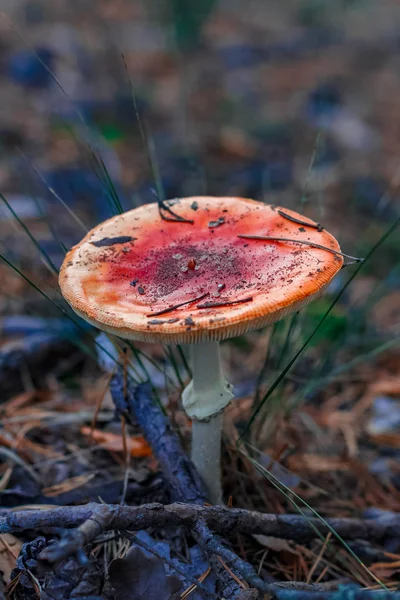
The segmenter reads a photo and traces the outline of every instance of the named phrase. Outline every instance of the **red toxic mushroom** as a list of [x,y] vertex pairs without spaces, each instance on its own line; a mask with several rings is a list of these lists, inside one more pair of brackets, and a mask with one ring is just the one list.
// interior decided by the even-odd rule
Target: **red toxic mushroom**
[[211,500],[215,503],[221,502],[219,465],[222,411],[230,401],[232,392],[222,373],[219,355],[219,341],[236,336],[274,322],[306,305],[327,286],[343,264],[343,256],[337,241],[318,224],[292,211],[241,198],[194,197],[166,202],[165,206],[178,216],[164,219],[158,204],[148,204],[114,217],[99,225],[68,253],[61,269],[60,284],[64,297],[79,315],[99,328],[122,338],[175,344],[182,343],[191,345],[193,380],[183,392],[183,406],[193,422],[192,457],[209,490]]

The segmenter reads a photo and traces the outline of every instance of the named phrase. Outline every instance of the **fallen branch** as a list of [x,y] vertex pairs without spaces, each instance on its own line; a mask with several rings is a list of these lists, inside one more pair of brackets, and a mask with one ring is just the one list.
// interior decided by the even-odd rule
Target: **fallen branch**
[[[136,421],[141,428],[143,433],[159,462],[172,500],[177,500],[188,504],[203,505],[207,500],[207,493],[203,483],[183,448],[179,436],[172,429],[168,419],[160,405],[153,400],[150,384],[142,384],[134,387],[129,381],[125,382],[122,372],[118,372],[111,381],[110,388],[114,402],[118,411],[122,413],[129,422]],[[208,559],[222,587],[221,596],[233,600],[243,600],[250,599],[252,595],[251,591],[243,590],[221,563],[217,555],[211,554]],[[192,530],[192,536],[199,544],[198,533]]]
[[[84,506],[68,507],[58,507],[53,509],[20,511],[2,511],[0,519],[0,533],[16,533],[28,530],[55,528],[72,529],[58,543],[43,550],[40,557],[51,562],[55,562],[80,551],[86,545],[94,540],[99,533],[108,530],[132,531],[170,526],[190,528],[199,544],[209,556],[214,556],[211,565],[219,555],[246,580],[257,589],[273,594],[280,600],[328,600],[332,594],[319,586],[306,586],[289,582],[268,584],[259,578],[252,567],[219,541],[212,532],[226,534],[232,531],[249,534],[256,533],[301,541],[309,540],[317,536],[314,526],[325,535],[328,531],[327,527],[317,519],[307,520],[296,515],[273,515],[238,509],[176,503],[171,505],[151,504],[134,507],[91,503]],[[400,535],[400,515],[394,514],[373,520],[351,519],[332,519],[327,521],[339,534],[348,539],[363,538],[373,540],[382,540],[387,536]],[[377,597],[381,600],[400,600],[400,594],[368,591],[352,589],[353,600],[366,600]],[[251,593],[251,590],[241,590],[242,594]],[[346,600],[345,594],[341,600]]]
[[[118,410],[130,421],[139,423],[159,462],[172,498],[186,501],[167,505],[156,503],[138,506],[105,505],[93,503],[82,506],[69,506],[45,510],[23,511],[18,512],[0,511],[0,533],[40,529],[57,528],[67,530],[66,534],[55,544],[49,546],[42,551],[40,558],[53,562],[74,554],[81,554],[85,546],[94,541],[99,534],[107,530],[122,531],[129,535],[133,532],[145,529],[158,529],[168,526],[183,527],[191,531],[193,537],[205,552],[223,587],[220,597],[239,600],[259,597],[254,589],[245,589],[244,580],[261,592],[273,595],[280,600],[327,600],[331,595],[320,585],[309,586],[296,582],[266,583],[256,573],[253,567],[235,554],[224,540],[220,540],[217,536],[232,533],[259,534],[304,542],[314,538],[319,534],[326,535],[332,526],[341,537],[348,540],[361,539],[380,541],[395,536],[400,536],[400,515],[388,513],[376,519],[329,519],[327,523],[297,515],[274,515],[239,509],[230,509],[218,506],[202,506],[207,497],[204,488],[161,407],[152,402],[150,386],[144,384],[134,387],[128,382],[125,389],[123,376],[119,374],[112,379],[111,391]],[[371,598],[371,591],[353,589],[354,599],[365,600]],[[391,592],[389,600],[400,600],[397,594]],[[386,594],[378,592],[378,596],[380,600],[384,600]],[[231,567],[239,576],[232,577]],[[230,566],[228,570],[223,560]]]
[[291,589],[280,587],[280,584],[273,584],[271,592],[277,600],[400,600],[400,593],[395,591],[394,592],[386,591],[375,591],[357,588],[353,585],[345,586],[340,586],[338,590],[334,591],[316,590],[307,589],[301,590],[295,588]]
[[196,533],[196,539],[202,549],[208,557],[219,556],[229,563],[231,567],[241,574],[242,577],[256,589],[267,593],[269,589],[268,585],[257,574],[254,568],[246,561],[240,558],[231,550],[223,545],[209,528],[203,519],[198,519],[192,527],[192,532]]
[[207,600],[214,600],[214,595],[210,593],[208,589],[194,577],[190,575],[186,572],[179,568],[176,563],[166,557],[158,552],[151,546],[147,544],[136,535],[127,534],[127,537],[133,541],[134,543],[155,556],[166,564],[168,564],[174,571],[190,581],[200,590],[202,591],[203,597]]
[[124,382],[122,373],[117,373],[111,380],[110,389],[114,403],[118,411],[130,422],[136,422],[140,427],[144,435],[160,465],[172,500],[196,504],[204,504],[207,500],[207,494],[203,484],[192,463],[183,449],[178,435],[171,427],[169,420],[163,412],[160,406],[153,400],[150,384],[141,384],[135,387],[128,382],[125,398],[124,393]]
[[[324,536],[329,533],[329,527],[316,518],[307,519],[298,515],[278,515],[218,506],[203,506],[180,503],[165,505],[155,503],[135,506],[108,505],[93,503],[80,506],[68,506],[42,510],[0,511],[0,534],[50,528],[80,528],[74,532],[75,540],[69,551],[74,552],[79,548],[93,540],[100,531],[111,530],[137,530],[154,528],[159,529],[167,526],[192,528],[200,520],[207,524],[209,529],[221,535],[230,533],[259,534],[293,540],[302,544],[318,536],[318,532]],[[374,519],[335,518],[326,520],[327,524],[346,540],[363,539],[373,541],[381,541],[385,538],[400,536],[400,514],[390,513]],[[58,558],[67,556],[63,551]]]

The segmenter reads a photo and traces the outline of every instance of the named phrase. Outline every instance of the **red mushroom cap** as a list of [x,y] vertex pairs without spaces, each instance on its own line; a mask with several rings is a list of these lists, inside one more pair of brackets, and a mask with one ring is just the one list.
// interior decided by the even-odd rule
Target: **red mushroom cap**
[[[306,305],[327,286],[344,262],[336,239],[309,219],[293,211],[242,198],[193,197],[167,202],[168,207],[187,221],[168,221],[161,218],[157,204],[148,204],[112,218],[92,229],[83,240],[68,253],[61,269],[60,284],[63,295],[76,312],[86,320],[103,330],[124,338],[167,343],[189,343],[230,338],[276,321]],[[302,242],[247,239],[239,235],[286,238]]]

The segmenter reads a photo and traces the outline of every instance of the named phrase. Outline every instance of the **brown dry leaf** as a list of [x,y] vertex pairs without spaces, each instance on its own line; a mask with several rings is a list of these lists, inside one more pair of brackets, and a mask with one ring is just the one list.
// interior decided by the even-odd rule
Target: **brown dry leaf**
[[44,392],[39,392],[36,390],[30,390],[15,396],[2,405],[2,409],[6,414],[15,416],[17,410],[27,405],[31,405],[38,401],[48,400],[51,394]]
[[384,376],[368,386],[366,390],[352,408],[351,410],[338,410],[337,408],[343,400],[351,395],[349,387],[347,387],[344,393],[336,396],[325,402],[323,412],[308,411],[321,426],[330,427],[336,429],[343,429],[343,427],[352,427],[357,432],[360,428],[362,419],[366,417],[366,413],[371,407],[376,397],[380,395],[386,395],[396,397],[400,396],[400,377],[396,376]]
[[28,423],[15,434],[9,431],[4,430],[2,434],[0,434],[0,445],[6,448],[16,451],[20,455],[28,462],[34,462],[32,455],[32,452],[51,458],[62,458],[62,454],[56,452],[38,443],[36,443],[24,437],[31,429],[41,426],[41,422],[38,420],[36,421],[32,421]]
[[287,458],[287,464],[288,468],[295,471],[300,470],[307,470],[315,472],[334,471],[348,471],[350,467],[349,462],[343,459],[336,457],[326,456],[315,454],[301,454],[299,455],[294,455]]
[[4,579],[7,583],[9,581],[12,569],[15,567],[16,559],[18,556],[22,546],[22,542],[13,535],[8,533],[0,534],[0,570],[4,575]]
[[390,395],[395,397],[400,395],[400,376],[388,376],[371,385],[370,388],[373,393],[377,395],[381,394],[382,395]]
[[239,420],[248,418],[251,408],[253,402],[252,398],[244,398],[235,400],[235,402],[228,406],[224,413],[224,434],[231,445],[234,446],[238,437],[238,433],[236,427],[236,422]]
[[[97,429],[92,430],[90,427],[85,426],[80,430],[83,435],[90,437],[95,442],[99,444],[109,451],[118,452],[124,452],[124,444],[122,436],[117,434],[105,432]],[[144,437],[140,435],[128,437],[126,441],[128,449],[132,457],[147,457],[152,455],[151,449]]]
[[38,443],[33,442],[30,440],[21,438],[17,445],[18,450],[31,451],[49,458],[63,458],[62,454],[46,447]]
[[398,513],[399,507],[400,496],[396,488],[388,489],[386,485],[384,485],[369,471],[366,465],[356,460],[351,460],[351,467],[352,471],[363,491],[362,498],[368,503],[378,506],[382,505],[387,509]]
[[242,129],[232,126],[224,126],[220,133],[219,145],[218,149],[220,154],[224,155],[227,158],[251,158],[257,153],[257,145],[251,137]]
[[377,578],[387,585],[394,577],[396,573],[398,573],[400,570],[399,568],[396,568],[392,569],[388,567],[389,568],[383,568],[372,570],[372,571]]
[[72,490],[81,487],[86,484],[95,477],[94,473],[73,477],[64,481],[63,482],[43,489],[43,494],[48,497],[54,497]]
[[274,537],[261,534],[254,534],[252,537],[261,545],[276,552],[286,551],[292,554],[299,555],[301,554],[296,548],[290,541]]
[[368,386],[366,392],[356,404],[352,412],[355,420],[357,420],[372,406],[374,401],[377,396],[384,395],[395,397],[400,395],[400,376],[384,376],[384,377],[373,383]]
[[396,290],[386,295],[377,303],[372,311],[372,316],[376,324],[381,331],[389,332],[393,334],[399,331],[400,317],[400,291]]
[[7,487],[11,477],[13,471],[12,467],[8,467],[5,471],[0,480],[0,492],[4,491]]
[[128,552],[125,558],[118,558],[111,562],[109,569],[110,578],[115,592],[115,596],[116,600],[178,600],[181,596],[180,591],[182,587],[181,580],[175,575],[167,575],[164,564],[159,558],[145,554],[141,548],[134,546]]
[[370,434],[369,437],[375,444],[395,448],[400,448],[400,434],[394,433],[382,433],[378,434]]
[[370,568],[371,570],[378,569],[382,569],[400,568],[400,559],[399,561],[391,562],[379,562],[371,564]]

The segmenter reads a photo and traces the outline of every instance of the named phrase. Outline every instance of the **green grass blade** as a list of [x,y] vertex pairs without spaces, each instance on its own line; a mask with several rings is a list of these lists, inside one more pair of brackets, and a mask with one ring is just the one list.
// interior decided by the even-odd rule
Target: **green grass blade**
[[58,270],[56,266],[49,255],[40,245],[40,244],[31,233],[29,229],[20,218],[14,210],[3,194],[0,191],[0,197],[7,207],[10,212],[32,242],[39,252],[44,258],[49,267],[54,274],[58,274]]
[[124,210],[120,201],[114,184],[107,169],[103,159],[99,152],[97,158],[101,166],[102,171],[106,180],[111,197],[117,212],[117,213],[122,214]]
[[[36,206],[40,216],[46,224],[54,239],[58,243],[64,254],[68,251],[64,244],[60,238],[57,231],[52,222],[45,208],[43,200],[37,196],[36,187],[32,178],[28,176],[22,178],[21,183],[24,189],[24,193],[27,197],[31,197]],[[16,147],[17,150],[25,160],[29,161],[22,151],[20,147]],[[15,168],[12,168],[16,178],[19,174]]]
[[300,212],[302,212],[306,203],[308,202],[309,198],[309,189],[311,174],[314,164],[319,152],[320,146],[321,137],[321,133],[319,132],[316,137],[307,171],[306,177],[301,197],[300,202]]
[[137,99],[131,79],[124,54],[120,51],[121,56],[128,81],[132,99],[133,106],[140,134],[147,158],[148,163],[153,176],[156,188],[157,201],[162,202],[165,200],[165,196],[156,155],[154,143],[152,139],[148,128],[143,121],[138,108]]
[[255,468],[275,486],[279,490],[280,490],[296,509],[308,520],[310,525],[323,542],[324,540],[324,536],[322,536],[318,530],[309,520],[307,516],[290,496],[291,494],[293,496],[310,511],[311,511],[314,516],[319,519],[357,562],[370,576],[375,581],[384,589],[388,592],[388,589],[370,570],[345,541],[325,519],[302,498],[282,482],[263,466],[245,452],[239,451],[251,462]]
[[253,411],[239,439],[239,443],[243,440],[244,436],[248,434],[249,429],[260,411],[268,399],[283,380],[292,367],[305,350],[315,335],[320,329],[330,313],[338,301],[355,278],[364,267],[370,258],[381,246],[385,241],[397,228],[400,224],[400,216],[372,247],[367,254],[363,262],[358,265],[354,272],[343,286],[315,328],[300,348],[275,380],[261,401]]
[[169,346],[163,345],[165,355],[170,361],[174,371],[176,377],[180,387],[181,387],[182,390],[184,387],[184,383],[182,379],[177,361],[173,352],[173,349]]
[[200,42],[202,29],[217,3],[216,0],[171,0],[171,6],[175,37],[178,47],[182,52],[186,52],[195,49]]
[[[131,341],[125,341],[134,354],[136,358],[140,359],[141,367],[147,378],[150,380],[150,377],[146,367],[140,357],[143,357],[151,363],[160,373],[164,374],[164,369],[152,358],[148,354],[137,348],[135,346]],[[168,378],[171,384],[175,383],[169,376]]]
[[25,46],[29,49],[38,61],[49,74],[63,95],[67,98],[83,127],[85,134],[86,141],[91,151],[95,161],[99,168],[105,177],[105,181],[101,182],[107,190],[107,185],[110,186],[108,190],[111,194],[111,198],[115,193],[116,201],[114,197],[113,203],[112,203],[117,212],[123,212],[115,187],[112,183],[111,178],[101,156],[100,150],[93,137],[93,133],[88,126],[82,114],[76,106],[74,102],[63,86],[61,82],[48,66],[43,61],[32,46],[15,25],[4,14],[4,16],[12,28],[23,42]]
[[355,358],[344,364],[337,367],[328,375],[314,381],[308,382],[294,398],[290,403],[290,405],[286,411],[289,412],[296,408],[304,397],[310,393],[314,393],[328,384],[335,381],[337,377],[349,371],[359,364],[366,363],[385,351],[400,345],[400,336],[396,336],[396,337],[381,344],[369,352]]
[[272,329],[271,334],[268,339],[267,348],[263,364],[259,372],[256,380],[255,389],[253,400],[253,406],[257,406],[260,400],[261,386],[263,381],[269,365],[271,361],[272,349],[274,345],[277,338],[278,330],[282,323],[278,322],[272,325]]
[[162,409],[164,413],[166,412],[159,395],[157,389],[153,384],[149,373],[142,359],[142,355],[147,360],[153,364],[159,371],[163,372],[161,368],[154,360],[145,353],[137,348],[133,342],[126,340],[128,346],[134,355],[141,369],[145,379],[145,381],[148,381],[150,385],[155,399],[157,403]]
[[[91,159],[89,162],[92,170],[101,185],[103,185],[105,189],[105,195],[111,211],[112,215],[122,214],[123,209],[114,186],[108,172],[105,164],[98,150],[94,149],[88,141],[89,154]],[[103,175],[106,179],[106,183],[103,181]],[[106,184],[107,183],[109,187]]]
[[299,317],[299,313],[295,313],[291,318],[288,330],[280,353],[276,365],[278,370],[282,363],[284,359],[289,348],[289,346],[292,340],[292,336]]
[[75,221],[84,231],[86,234],[88,231],[88,229],[83,222],[74,212],[62,199],[48,183],[43,175],[29,160],[27,156],[20,151],[22,155],[26,160],[33,171],[43,183],[50,193],[63,207]]
[[176,346],[186,373],[189,379],[192,379],[192,372],[189,364],[182,347],[180,344],[176,344],[178,345]]
[[[0,258],[13,270],[44,298],[52,304],[80,329],[84,333],[89,336],[95,345],[110,358],[118,366],[122,368],[123,364],[117,360],[100,344],[96,340],[93,335],[88,332],[85,328],[83,328],[78,319],[73,317],[70,313],[56,302],[28,277],[15,265],[10,261],[0,252]],[[136,383],[139,383],[135,380]]]

